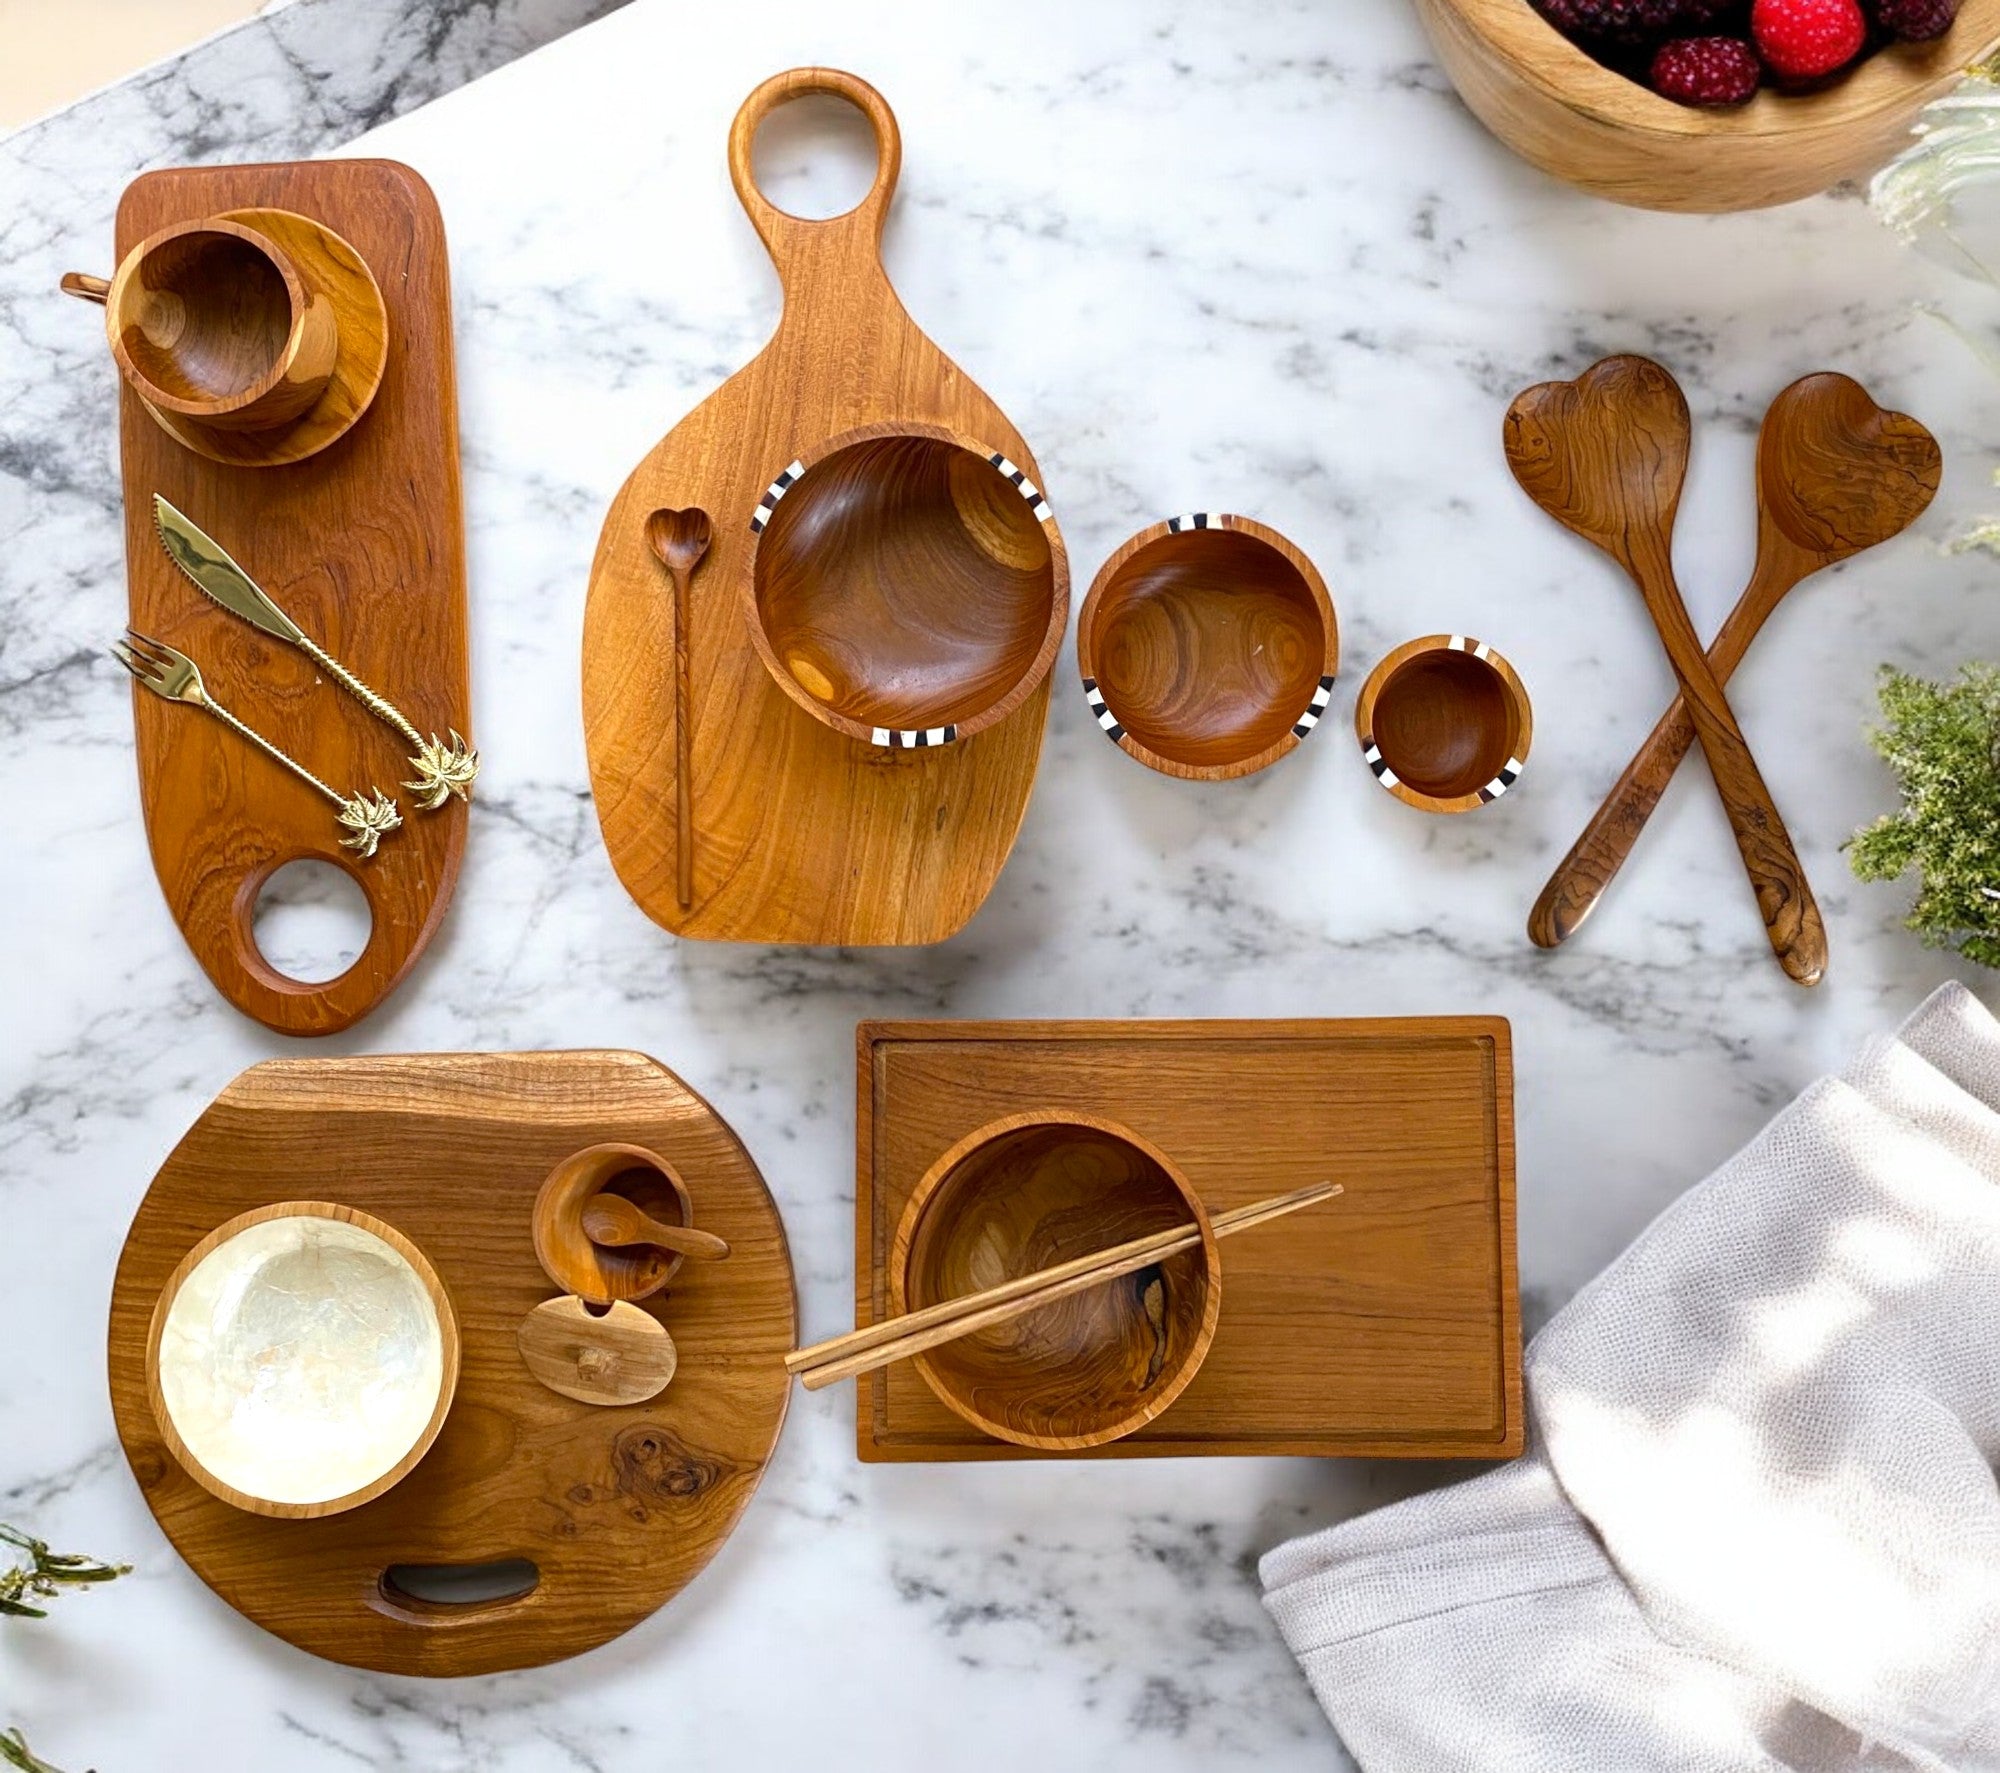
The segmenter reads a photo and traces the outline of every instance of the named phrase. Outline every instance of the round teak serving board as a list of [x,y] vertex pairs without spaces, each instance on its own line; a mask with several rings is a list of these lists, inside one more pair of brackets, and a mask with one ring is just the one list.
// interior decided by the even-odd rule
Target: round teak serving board
[[[678,424],[635,469],[610,507],[591,574],[583,647],[584,718],[595,804],[611,861],[627,890],[650,917],[681,936],[736,941],[874,945],[936,943],[959,931],[984,901],[1013,846],[1034,780],[1051,692],[1048,676],[998,725],[950,744],[888,749],[828,729],[780,689],[758,655],[741,606],[761,499],[829,439],[867,427],[936,426],[978,442],[1039,487],[1040,471],[1006,416],[911,320],[886,277],[878,247],[901,161],[897,124],[882,96],[852,74],[800,68],[767,81],[742,106],[730,134],[729,165],[737,193],[778,269],[785,294],[780,326],[762,352]],[[806,221],[771,206],[754,184],[750,151],[758,124],[779,104],[814,93],[841,96],[867,115],[879,157],[873,188],[849,213]],[[647,516],[658,508],[707,512],[714,542],[689,583],[693,859],[691,904],[683,909],[677,887],[674,606],[668,578],[646,543]]]
[[[162,1166],[134,1219],[115,1277],[109,1333],[109,1377],[117,1431],[148,1506],[197,1575],[242,1614],[300,1648],[342,1663],[398,1674],[471,1675],[552,1662],[605,1643],[668,1602],[708,1561],[739,1519],[777,1442],[790,1394],[782,1357],[797,1341],[792,1263],[777,1210],[749,1154],[713,1110],[662,1065],[636,1052],[604,1052],[270,1061],[242,1073],[204,1113]],[[394,1489],[349,1512],[317,1520],[274,1520],[239,1511],[204,1490],[169,1454],[149,1404],[144,1349],[155,1300],[177,1263],[213,1226],[260,1205],[296,1196],[352,1204],[391,1224],[429,1257],[450,1296],[463,1343],[457,1396],[433,1448]],[[668,1292],[646,1302],[678,1346],[678,1372],[660,1395],[627,1407],[592,1406],[551,1392],[523,1364],[516,1336],[528,1313],[556,1292],[535,1259],[528,1215],[544,1175],[569,1152],[611,1138],[657,1150],[687,1179],[702,1221],[732,1244],[727,1262],[686,1265]],[[516,1559],[536,1567],[534,1588],[499,1601],[456,1603],[400,1591],[389,1573],[400,1568],[499,1565]]]

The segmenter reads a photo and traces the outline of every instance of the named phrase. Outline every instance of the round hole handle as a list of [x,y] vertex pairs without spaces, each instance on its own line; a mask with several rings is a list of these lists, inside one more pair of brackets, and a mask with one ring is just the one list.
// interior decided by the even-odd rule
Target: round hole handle
[[[900,170],[900,134],[894,115],[880,93],[856,75],[829,68],[810,67],[788,70],[765,81],[748,96],[732,121],[728,149],[731,178],[738,196],[787,286],[815,260],[860,257],[879,271],[879,241]],[[835,96],[855,106],[869,121],[875,140],[877,160],[874,182],[858,204],[840,215],[821,219],[797,217],[771,204],[756,184],[752,155],[757,131],[764,119],[782,105],[807,96]]]

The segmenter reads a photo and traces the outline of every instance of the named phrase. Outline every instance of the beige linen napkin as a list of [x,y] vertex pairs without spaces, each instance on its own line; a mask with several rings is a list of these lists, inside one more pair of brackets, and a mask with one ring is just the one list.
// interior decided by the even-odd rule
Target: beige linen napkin
[[1808,1090],[1744,1151],[1674,1205],[1546,1327],[1527,1352],[1532,1451],[1511,1467],[1276,1549],[1262,1562],[1267,1604],[1339,1732],[1369,1773],[2000,1773],[2000,1052],[2000,1027],[1965,989],[1941,989],[1891,1038]]

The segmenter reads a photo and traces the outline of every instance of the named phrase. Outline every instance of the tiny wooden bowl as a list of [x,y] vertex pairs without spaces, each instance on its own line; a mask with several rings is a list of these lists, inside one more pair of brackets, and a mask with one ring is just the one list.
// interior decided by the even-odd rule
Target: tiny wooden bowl
[[1076,654],[1086,696],[1098,724],[1127,754],[1159,772],[1184,779],[1229,780],[1258,772],[1292,750],[1315,728],[1330,698],[1339,652],[1336,617],[1323,580],[1309,559],[1282,534],[1247,517],[1196,513],[1153,525],[1127,540],[1099,570],[1080,613]]
[[958,1141],[920,1180],[897,1227],[888,1267],[893,1308],[900,1313],[971,1293],[1132,1238],[1194,1222],[1201,1231],[1201,1247],[914,1357],[914,1363],[938,1399],[965,1421],[999,1439],[1042,1451],[1068,1451],[1097,1446],[1133,1432],[1165,1410],[1194,1377],[1213,1339],[1222,1297],[1219,1255],[1207,1209],[1179,1170],[1159,1151],[1122,1125],[1087,1114],[1053,1110],[1005,1116]]
[[287,424],[316,403],[330,382],[341,342],[332,302],[308,289],[292,256],[264,232],[224,217],[169,224],[129,251],[114,275],[106,301],[107,334],[118,367],[146,403],[157,411],[224,431],[263,431]]
[[1486,643],[1465,636],[1433,635],[1410,641],[1392,651],[1371,672],[1360,693],[1354,722],[1365,760],[1381,785],[1405,803],[1431,813],[1462,813],[1490,803],[1514,784],[1527,760],[1532,740],[1532,710],[1526,691],[1509,662]]
[[692,1226],[693,1206],[689,1189],[679,1175],[656,1153],[635,1145],[608,1142],[581,1150],[555,1166],[541,1187],[532,1212],[531,1231],[538,1260],[556,1285],[594,1305],[642,1299],[662,1290],[678,1271],[685,1257],[653,1246],[602,1248],[590,1240],[581,1226],[584,1209],[600,1192],[620,1195],[666,1225]]
[[1749,209],[1793,201],[1874,170],[1907,142],[1917,112],[1956,85],[1966,69],[2000,45],[2000,0],[1966,0],[1953,28],[1937,42],[1888,46],[1821,89],[1795,95],[1766,88],[1741,108],[1709,110],[1675,104],[1600,63],[1561,35],[1527,0],[1415,0],[1441,62],[1469,108],[1509,147],[1542,170],[1599,196],[1647,208],[1697,212]]
[[[442,1282],[424,1252],[392,1226],[361,1209],[318,1201],[287,1201],[247,1211],[210,1231],[182,1258],[163,1287],[152,1313],[145,1354],[145,1372],[151,1411],[163,1441],[175,1460],[208,1492],[238,1509],[264,1516],[285,1519],[317,1519],[353,1509],[387,1492],[419,1464],[437,1438],[454,1400],[460,1365],[460,1343],[455,1314]],[[253,1226],[292,1217],[319,1218],[351,1224],[381,1240],[408,1264],[424,1287],[435,1309],[441,1340],[442,1370],[438,1399],[425,1427],[401,1459],[371,1482],[338,1497],[312,1502],[275,1501],[240,1491],[210,1471],[186,1444],[168,1409],[160,1376],[161,1345],[172,1305],[192,1272],[217,1248]]]
[[1068,565],[1060,535],[1040,491],[1003,454],[940,426],[880,424],[844,432],[794,460],[773,481],[750,519],[755,536],[742,590],[751,640],[772,678],[797,705],[842,734],[885,748],[923,748],[967,737],[1004,720],[1036,690],[1052,664],[1068,621]]

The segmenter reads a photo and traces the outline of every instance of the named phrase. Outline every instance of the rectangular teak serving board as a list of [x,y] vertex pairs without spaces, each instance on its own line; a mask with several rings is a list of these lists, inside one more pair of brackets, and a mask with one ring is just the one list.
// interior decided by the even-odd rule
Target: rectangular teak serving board
[[[1339,1200],[1231,1239],[1223,1249],[1222,1318],[1210,1354],[1183,1396],[1143,1430],[1075,1457],[1214,1454],[1506,1458],[1523,1449],[1510,1030],[1502,1017],[1403,1020],[863,1022],[857,1031],[857,1326],[889,1314],[886,1261],[900,1214],[926,1169],[956,1141],[999,1117],[1048,1107],[1090,1111],[1127,1125],[1172,1157],[1216,1212],[1326,1178],[1345,1186]],[[1043,1457],[982,1435],[936,1401],[910,1362],[859,1379],[857,1447],[863,1461],[947,1461]]]

